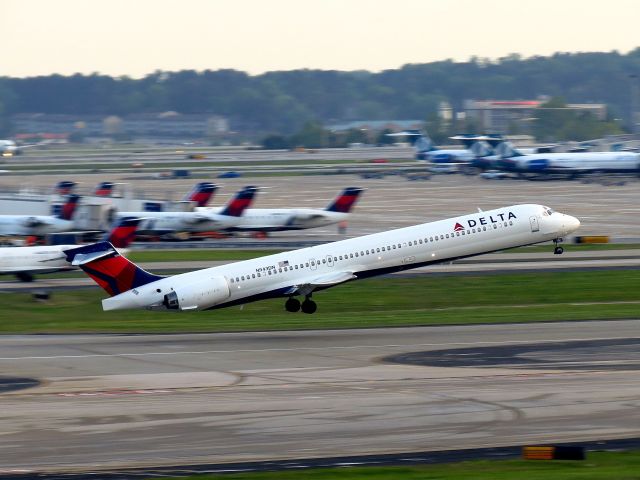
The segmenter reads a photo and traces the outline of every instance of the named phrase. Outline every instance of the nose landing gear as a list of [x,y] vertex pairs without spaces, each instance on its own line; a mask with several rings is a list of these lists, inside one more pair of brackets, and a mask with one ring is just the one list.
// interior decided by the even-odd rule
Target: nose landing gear
[[563,247],[559,245],[559,244],[563,242],[563,239],[561,238],[555,238],[553,241],[555,246],[554,250],[554,254],[558,255],[563,253],[564,250]]

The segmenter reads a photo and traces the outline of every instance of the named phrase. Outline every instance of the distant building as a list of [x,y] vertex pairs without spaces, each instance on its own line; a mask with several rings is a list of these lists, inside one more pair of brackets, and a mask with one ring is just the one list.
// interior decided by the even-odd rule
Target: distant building
[[122,134],[135,138],[160,139],[202,139],[229,134],[229,125],[226,118],[210,114],[182,114],[170,111],[161,113],[130,114],[125,116],[103,115],[83,115],[28,113],[16,114],[11,118],[16,132],[21,135],[66,134],[81,133],[86,137],[107,137]]
[[[465,100],[464,105],[466,119],[474,119],[478,124],[480,130],[490,133],[507,133],[515,127],[522,132],[528,132],[532,121],[537,117],[536,111],[549,99],[545,98],[537,100]],[[579,111],[589,111],[600,120],[605,120],[607,115],[606,104],[567,104],[568,109]]]

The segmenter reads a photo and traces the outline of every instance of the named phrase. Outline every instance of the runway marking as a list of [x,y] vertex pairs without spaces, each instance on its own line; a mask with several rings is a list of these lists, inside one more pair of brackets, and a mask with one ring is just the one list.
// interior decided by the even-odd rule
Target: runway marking
[[272,352],[311,351],[363,349],[398,348],[443,347],[449,346],[500,345],[512,345],[540,343],[560,343],[582,341],[605,340],[628,340],[630,337],[600,337],[596,338],[575,338],[540,340],[520,340],[496,342],[492,341],[436,343],[403,344],[362,345],[340,346],[312,347],[282,348],[254,349],[189,351],[175,352],[155,352],[133,353],[109,354],[63,355],[11,357],[0,357],[0,360],[23,360],[92,358],[115,357],[171,356],[182,355],[197,355],[215,353],[249,353]]

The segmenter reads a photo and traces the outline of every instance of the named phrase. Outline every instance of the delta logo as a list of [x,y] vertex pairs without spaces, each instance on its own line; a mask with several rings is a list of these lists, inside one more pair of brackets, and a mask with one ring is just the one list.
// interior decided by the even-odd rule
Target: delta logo
[[[487,216],[479,217],[476,219],[471,219],[467,220],[468,228],[473,228],[479,225],[485,225],[492,224],[509,220],[517,218],[513,212],[509,211],[508,213],[502,213],[494,214]],[[465,227],[461,223],[457,222],[456,223],[453,230],[457,232],[465,230]]]

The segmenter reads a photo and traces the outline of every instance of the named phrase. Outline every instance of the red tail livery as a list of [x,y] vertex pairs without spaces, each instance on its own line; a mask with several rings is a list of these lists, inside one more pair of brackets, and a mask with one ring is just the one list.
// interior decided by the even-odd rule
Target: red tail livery
[[145,271],[119,254],[112,244],[108,242],[101,242],[94,244],[87,245],[77,248],[64,251],[68,262],[79,267],[110,295],[113,296],[163,278]]
[[331,211],[343,213],[348,213],[356,203],[363,189],[358,187],[349,187],[344,189],[344,190],[327,208],[328,211]]

